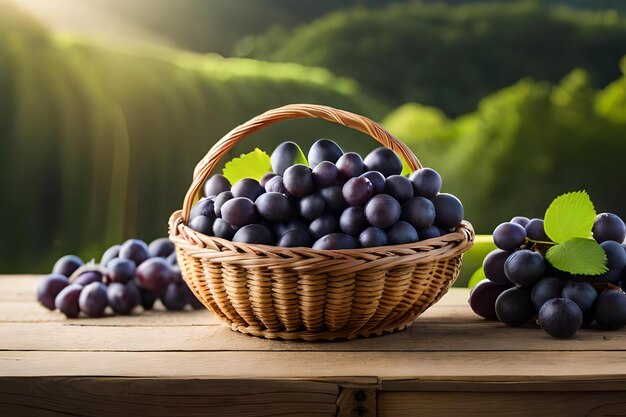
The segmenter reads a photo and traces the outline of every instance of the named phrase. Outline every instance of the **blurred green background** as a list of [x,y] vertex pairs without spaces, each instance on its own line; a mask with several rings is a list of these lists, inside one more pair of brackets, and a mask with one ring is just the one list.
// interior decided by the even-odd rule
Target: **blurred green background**
[[[3,198],[0,207],[0,272],[46,272],[60,254],[75,253],[86,259],[97,257],[107,247],[134,235],[147,240],[166,235],[169,214],[180,207],[194,167],[211,145],[230,129],[265,110],[292,102],[320,103],[353,111],[379,121],[414,150],[422,162],[442,172],[445,191],[458,195],[465,204],[466,216],[480,233],[490,233],[495,225],[517,214],[540,218],[551,200],[560,193],[586,188],[599,210],[626,216],[626,176],[623,172],[626,142],[626,3],[621,0],[466,1],[340,0],[295,1],[283,0],[0,0],[0,184]],[[236,148],[230,156],[259,147],[269,152],[284,139],[296,140],[305,148],[320,136],[334,138],[346,149],[365,153],[376,145],[365,136],[321,121],[295,121],[274,126]],[[488,240],[466,257],[467,266],[458,284],[464,284],[490,246]]]

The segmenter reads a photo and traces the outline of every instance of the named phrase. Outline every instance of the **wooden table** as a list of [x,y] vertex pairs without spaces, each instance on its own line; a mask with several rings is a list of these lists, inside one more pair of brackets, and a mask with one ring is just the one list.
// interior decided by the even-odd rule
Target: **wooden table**
[[143,416],[166,415],[189,416],[495,416],[626,416],[626,331],[606,332],[586,329],[570,340],[557,340],[532,327],[513,329],[477,318],[466,305],[468,290],[454,289],[404,332],[377,338],[328,343],[285,342],[259,339],[229,331],[207,311],[164,312],[155,310],[138,316],[67,320],[59,312],[49,312],[35,302],[36,276],[1,276],[0,287],[0,415],[122,415]]

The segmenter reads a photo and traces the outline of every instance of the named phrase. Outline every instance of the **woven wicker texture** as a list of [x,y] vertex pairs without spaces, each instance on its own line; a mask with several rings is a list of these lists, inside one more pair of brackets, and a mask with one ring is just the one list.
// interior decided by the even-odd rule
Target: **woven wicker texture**
[[170,239],[176,244],[179,263],[184,279],[204,305],[234,330],[260,337],[316,341],[372,336],[403,329],[445,294],[458,275],[461,264],[461,255],[471,247],[474,237],[472,226],[465,221],[453,232],[438,238],[401,245],[345,250],[317,250],[310,248],[285,248],[272,246],[243,244],[204,235],[186,227],[186,221],[198,192],[222,156],[232,147],[249,135],[279,121],[300,118],[320,118],[361,131],[401,155],[414,170],[422,166],[408,147],[388,133],[382,126],[362,116],[324,106],[296,104],[268,111],[235,128],[217,142],[195,168],[193,181],[185,197],[183,209],[173,213],[170,219]]

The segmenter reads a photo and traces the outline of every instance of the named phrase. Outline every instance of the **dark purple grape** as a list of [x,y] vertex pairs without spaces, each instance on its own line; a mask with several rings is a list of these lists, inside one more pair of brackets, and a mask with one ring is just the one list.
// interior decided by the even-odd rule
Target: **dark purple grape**
[[531,299],[534,306],[539,310],[545,302],[551,299],[561,297],[564,286],[564,282],[554,277],[546,277],[538,281],[534,286],[531,293]]
[[155,302],[158,297],[158,293],[154,291],[143,288],[139,283],[137,277],[133,282],[139,291],[140,297],[140,304],[144,310],[151,310],[153,307]]
[[234,197],[244,197],[249,199],[254,202],[259,196],[265,192],[265,189],[261,186],[257,180],[250,178],[244,178],[237,182],[232,186],[231,191]]
[[186,284],[184,288],[187,288],[186,293],[187,303],[191,306],[193,310],[201,310],[205,308],[205,307],[202,303],[190,288],[189,288]]
[[326,209],[325,208],[326,213],[334,215],[339,216],[348,205],[344,199],[342,193],[342,185],[336,184],[331,186],[324,188],[319,191],[320,194],[324,200]]
[[263,187],[265,187],[268,181],[278,175],[279,174],[277,174],[273,172],[269,172],[265,174],[264,174],[259,181],[260,185]]
[[626,225],[620,217],[611,213],[600,213],[595,219],[592,230],[594,239],[599,243],[607,241],[615,241],[621,244],[626,238]]
[[165,291],[161,294],[160,299],[162,303],[167,310],[175,311],[179,311],[184,309],[188,302],[188,289],[185,283],[176,283],[172,282],[166,287]]
[[551,240],[547,235],[544,228],[544,222],[542,219],[534,218],[528,221],[528,223],[525,227],[527,237],[532,240],[537,241],[546,242],[550,242]]
[[354,249],[359,247],[359,243],[357,239],[350,235],[342,233],[333,233],[324,236],[318,239],[313,245],[313,249],[328,250],[350,249]]
[[274,233],[267,227],[260,224],[251,224],[238,229],[232,239],[233,242],[237,242],[249,244],[253,244],[274,245],[275,241]]
[[290,194],[284,184],[283,177],[277,175],[271,179],[265,184],[265,188],[266,192],[278,192],[286,195],[289,196]]
[[488,320],[497,320],[496,310],[495,306],[497,298],[507,289],[511,288],[511,284],[507,285],[498,284],[489,280],[485,279],[476,284],[470,293],[469,304],[472,310],[479,316]]
[[427,228],[423,229],[418,229],[417,231],[421,241],[442,236],[442,234],[440,230],[437,226],[433,225],[432,225]]
[[521,286],[531,286],[541,279],[544,274],[546,267],[544,257],[539,253],[526,249],[522,249],[511,254],[504,265],[504,270],[508,279],[515,284]]
[[167,257],[167,260],[170,265],[175,266],[173,265],[178,265],[177,253],[175,252],[173,253]]
[[577,304],[568,298],[554,298],[545,302],[539,311],[538,316],[538,322],[545,332],[551,336],[557,338],[568,338],[574,335],[580,328],[583,322],[583,314]]
[[401,207],[397,200],[386,194],[379,194],[370,199],[370,200],[365,207],[365,214],[368,221],[371,225],[382,228],[388,228],[399,220],[401,213]]
[[119,255],[120,258],[129,259],[135,262],[136,265],[139,265],[150,257],[148,247],[146,243],[140,240],[136,239],[129,239],[121,245]]
[[194,204],[190,212],[190,216],[189,217],[190,221],[199,216],[205,216],[211,218],[216,218],[214,207],[214,200],[211,198],[203,198]]
[[594,287],[588,282],[569,282],[563,289],[561,295],[563,297],[571,300],[575,302],[583,313],[590,311],[593,307],[598,294]]
[[484,259],[482,266],[486,277],[491,281],[500,285],[511,284],[511,282],[506,276],[504,268],[505,263],[511,253],[500,249],[495,249],[488,254]]
[[436,212],[435,224],[445,229],[452,229],[457,227],[463,219],[464,215],[464,210],[463,206],[458,198],[450,194],[444,193],[440,193],[434,198],[433,202]]
[[311,146],[308,155],[308,162],[310,167],[314,168],[323,161],[328,161],[334,164],[343,155],[343,151],[334,141],[326,139],[320,139]]
[[403,166],[402,161],[398,155],[390,149],[383,147],[379,147],[370,152],[364,159],[364,163],[368,168],[370,170],[379,172],[386,177],[402,174]]
[[38,300],[42,305],[50,310],[55,310],[55,299],[62,290],[70,284],[68,279],[66,276],[59,274],[52,274],[42,277],[40,280],[37,287],[37,296]]
[[606,266],[609,270],[600,276],[601,280],[613,283],[617,283],[621,280],[622,273],[626,267],[626,252],[620,243],[611,240],[607,240],[600,244],[606,254],[607,260]]
[[431,201],[421,196],[417,196],[410,199],[402,205],[401,219],[409,223],[417,229],[425,229],[430,227],[433,223],[436,216],[435,207]]
[[284,172],[290,167],[298,162],[303,155],[303,154],[299,146],[295,142],[287,141],[278,145],[272,153],[270,160],[273,172],[279,175],[284,175]]
[[103,284],[99,282],[94,282],[85,286],[81,292],[79,298],[79,302],[80,310],[89,317],[93,318],[102,317],[108,304],[107,287]]
[[174,273],[170,264],[162,258],[152,258],[139,265],[136,271],[137,283],[142,287],[157,292],[161,291],[172,281]]
[[437,196],[441,189],[442,183],[442,179],[439,173],[431,168],[422,168],[412,173],[409,178],[413,186],[414,195],[432,199]]
[[291,204],[288,198],[283,194],[276,192],[264,193],[255,201],[255,205],[260,216],[264,219],[271,222],[283,222],[287,221],[292,217],[291,212]]
[[518,224],[525,228],[529,222],[530,220],[529,218],[522,216],[516,216],[512,218],[510,222],[513,223]]
[[56,297],[54,303],[56,308],[68,318],[77,318],[80,312],[79,299],[83,286],[76,284],[70,284],[60,291]]
[[361,207],[365,205],[373,195],[373,186],[367,177],[356,177],[348,180],[342,187],[342,194],[345,201],[351,206],[356,206]]
[[376,227],[371,226],[362,231],[359,236],[359,241],[362,247],[366,248],[373,247],[384,246],[388,244],[388,238],[387,234],[383,229]]
[[385,184],[385,176],[377,171],[368,171],[360,176],[367,178],[371,183],[373,187],[373,195],[379,194],[384,192]]
[[294,219],[290,221],[285,223],[276,223],[273,225],[273,229],[276,236],[280,238],[286,233],[292,230],[299,230],[304,231],[308,233],[309,225],[305,222],[299,219]]
[[617,330],[626,326],[626,294],[617,289],[611,289],[603,292],[599,295],[596,302],[595,315],[596,320],[600,328],[607,330]]
[[340,230],[344,233],[357,236],[365,229],[370,226],[366,219],[364,209],[361,207],[347,207],[343,212],[339,220]]
[[59,274],[64,276],[69,277],[81,266],[85,263],[78,256],[74,255],[65,255],[57,260],[54,265],[52,270],[52,274]]
[[295,229],[289,231],[282,235],[278,241],[277,246],[284,247],[312,247],[313,241],[309,233],[302,230]]
[[213,225],[216,218],[212,217],[202,216],[197,216],[191,219],[189,223],[189,227],[193,230],[208,236],[213,236]]
[[349,152],[344,154],[337,160],[336,165],[338,171],[337,180],[343,183],[351,178],[359,176],[365,172],[365,166],[363,161],[360,155],[354,152]]
[[224,203],[221,209],[222,219],[232,226],[239,227],[254,223],[258,220],[258,213],[253,201],[245,197],[236,197]]
[[409,200],[413,197],[413,187],[411,181],[407,178],[401,175],[393,175],[386,178],[385,184],[384,193],[389,195],[396,199],[399,203],[403,204]]
[[175,248],[174,244],[167,238],[158,238],[151,242],[148,247],[150,257],[160,257],[167,258],[170,254],[174,252]]
[[319,193],[315,193],[304,197],[299,201],[298,207],[300,215],[305,219],[310,221],[315,219],[321,216],[324,212],[326,205],[323,197]]
[[309,226],[309,232],[313,237],[315,239],[319,239],[323,236],[334,233],[339,231],[339,223],[337,219],[333,216],[329,214],[325,214],[318,218],[313,221]]
[[504,290],[496,300],[495,307],[497,318],[503,323],[509,326],[516,327],[526,323],[530,321],[537,311],[532,302],[529,293],[522,289],[515,287]]
[[204,195],[207,197],[212,196],[216,196],[222,192],[230,190],[231,186],[230,182],[227,178],[220,174],[214,174],[205,182],[204,187]]
[[215,197],[214,202],[214,212],[216,217],[221,217],[221,209],[224,203],[234,198],[234,197],[231,191],[224,191]]
[[100,265],[106,265],[109,261],[118,257],[120,250],[121,246],[119,245],[115,245],[110,247],[103,253],[103,254],[100,261]]
[[134,307],[138,306],[141,301],[141,296],[137,287],[131,282],[125,285],[118,282],[113,282],[107,288],[107,295],[109,304],[115,313],[121,315],[126,315],[130,314]]
[[399,221],[391,226],[388,233],[389,244],[393,245],[397,245],[415,242],[419,240],[419,237],[416,230],[412,225],[405,221]]
[[107,275],[109,282],[115,282],[124,284],[130,281],[134,277],[136,266],[134,262],[127,259],[115,258],[109,262],[106,266],[108,273]]
[[296,197],[301,198],[314,192],[315,188],[311,169],[305,165],[297,164],[288,168],[285,172],[283,178],[283,182],[285,187],[290,194]]
[[214,220],[213,227],[213,235],[217,237],[229,240],[233,240],[232,239],[236,231],[227,223],[223,219],[219,218]]
[[508,251],[512,251],[518,248],[524,244],[526,237],[526,231],[522,225],[510,222],[505,222],[496,227],[493,233],[493,241],[498,248]]
[[312,174],[315,185],[318,189],[326,187],[334,184],[337,179],[338,171],[337,167],[332,162],[328,161],[323,161],[318,164],[312,169]]
[[87,271],[83,272],[79,275],[73,279],[72,283],[75,283],[83,286],[87,286],[89,284],[96,282],[103,282],[103,274],[99,271],[93,270],[91,271]]

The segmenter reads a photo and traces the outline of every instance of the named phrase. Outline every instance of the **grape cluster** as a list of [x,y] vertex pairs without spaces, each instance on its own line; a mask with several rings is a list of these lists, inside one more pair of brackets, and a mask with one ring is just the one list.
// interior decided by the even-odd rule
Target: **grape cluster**
[[167,310],[183,310],[188,304],[194,309],[202,309],[202,305],[184,282],[177,261],[174,245],[166,238],[159,238],[148,245],[139,239],[130,239],[120,245],[112,246],[103,253],[100,264],[86,264],[78,257],[74,255],[62,256],[55,264],[51,274],[43,277],[38,284],[37,293],[39,302],[45,307],[51,310],[58,310],[69,318],[77,318],[81,313],[92,318],[105,316],[109,307],[114,314],[128,315],[140,306],[145,310],[151,310],[158,298]]
[[429,168],[420,169],[407,176],[401,175],[403,168],[402,160],[392,151],[383,147],[375,149],[364,158],[353,152],[345,153],[333,140],[321,139],[313,144],[308,154],[308,165],[298,164],[303,151],[293,142],[284,142],[275,149],[270,158],[272,169],[259,180],[244,178],[231,185],[223,175],[215,174],[204,183],[204,196],[191,209],[188,226],[197,232],[241,243],[272,245],[284,247],[311,247],[315,249],[347,249],[404,244],[441,236],[450,232],[460,224],[464,215],[462,203],[453,195],[439,192],[443,181],[437,172]]
[[620,329],[626,325],[626,295],[623,291],[626,286],[626,244],[623,243],[626,237],[626,225],[616,214],[604,213],[597,216],[592,229],[594,238],[606,252],[608,271],[600,276],[577,276],[558,270],[548,263],[544,257],[545,246],[551,242],[545,231],[542,219],[530,219],[519,216],[499,225],[493,232],[493,240],[498,248],[487,255],[482,265],[487,279],[480,281],[471,292],[469,302],[474,312],[486,319],[497,319],[510,326],[519,326],[527,323],[537,317],[537,322],[549,335],[559,338],[571,337],[583,326],[590,326],[595,322],[598,328],[610,330]]

